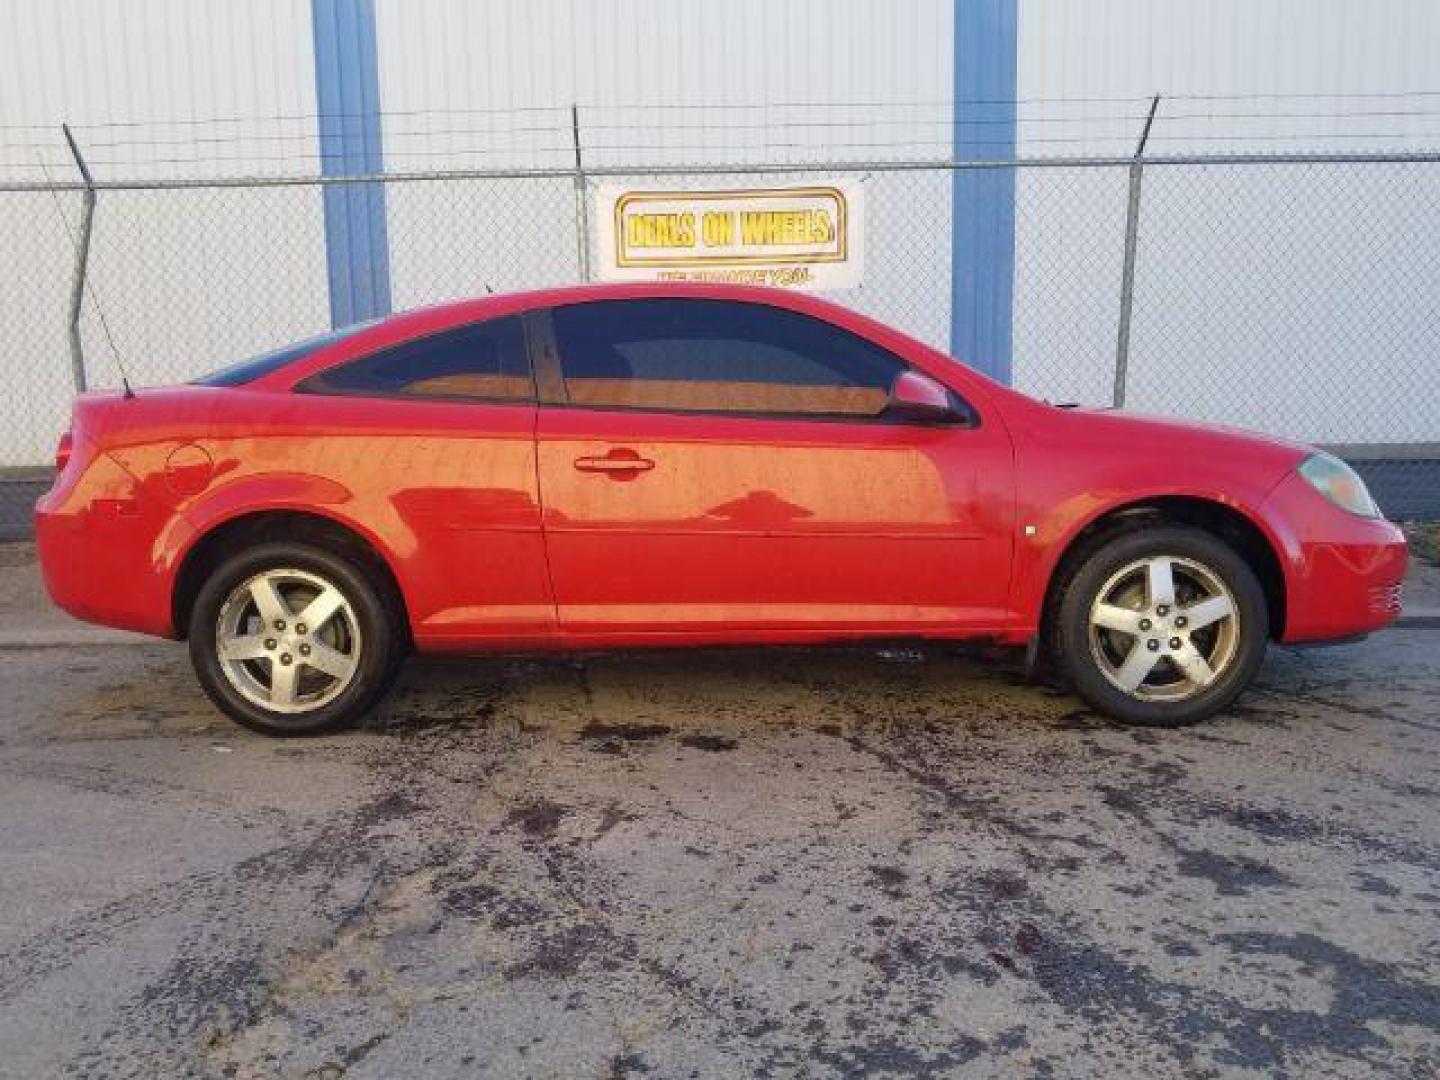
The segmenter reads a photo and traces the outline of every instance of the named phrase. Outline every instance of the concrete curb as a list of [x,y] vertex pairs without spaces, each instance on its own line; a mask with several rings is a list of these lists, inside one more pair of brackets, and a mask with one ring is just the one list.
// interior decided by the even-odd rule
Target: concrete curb
[[0,630],[0,650],[17,650],[74,647],[103,646],[129,646],[165,643],[167,639],[97,627],[93,628],[82,627],[48,630]]
[[31,540],[34,534],[33,510],[35,501],[49,488],[53,473],[49,470],[30,470],[6,469],[0,471],[0,541]]

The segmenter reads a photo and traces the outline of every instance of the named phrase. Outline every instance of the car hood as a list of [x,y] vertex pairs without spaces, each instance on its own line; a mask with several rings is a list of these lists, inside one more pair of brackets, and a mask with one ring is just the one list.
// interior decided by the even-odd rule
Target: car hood
[[1006,410],[1005,421],[1015,439],[1017,457],[1023,469],[1062,470],[1074,484],[1094,491],[1131,487],[1143,491],[1221,492],[1257,498],[1314,451],[1303,443],[1226,426],[1104,409],[1062,408],[1026,400],[1019,408]]
[[1314,452],[1314,447],[1293,439],[1256,432],[1232,425],[1121,411],[1108,407],[1075,407],[1054,410],[1075,418],[1095,434],[1130,439],[1153,438],[1173,443],[1177,439],[1186,443],[1212,444],[1230,449],[1249,450],[1268,454],[1275,453],[1290,459],[1299,460]]

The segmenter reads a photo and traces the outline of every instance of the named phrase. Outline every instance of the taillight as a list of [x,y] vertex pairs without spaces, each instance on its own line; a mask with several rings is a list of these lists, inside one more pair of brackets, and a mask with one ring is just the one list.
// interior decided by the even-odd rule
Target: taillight
[[55,456],[55,465],[57,472],[64,470],[72,455],[73,447],[73,441],[72,434],[68,431],[61,436],[57,446]]

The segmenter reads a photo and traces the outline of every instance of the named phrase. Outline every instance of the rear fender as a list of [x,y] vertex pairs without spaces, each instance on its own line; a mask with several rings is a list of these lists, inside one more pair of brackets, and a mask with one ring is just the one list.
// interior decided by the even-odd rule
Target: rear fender
[[248,477],[211,489],[185,507],[183,511],[172,518],[156,539],[154,564],[172,592],[184,559],[207,534],[238,518],[271,511],[302,513],[326,518],[362,537],[388,566],[404,595],[406,578],[399,570],[406,556],[418,547],[414,534],[399,516],[390,511],[385,538],[374,528],[361,524],[348,510],[355,500],[349,489],[331,479],[300,474],[276,473]]

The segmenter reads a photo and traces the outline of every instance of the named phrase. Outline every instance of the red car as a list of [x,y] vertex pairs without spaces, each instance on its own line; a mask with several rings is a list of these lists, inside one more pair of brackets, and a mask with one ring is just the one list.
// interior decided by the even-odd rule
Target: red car
[[885,638],[974,639],[1038,649],[1096,709],[1125,721],[1173,726],[1206,717],[1228,705],[1256,673],[1268,641],[1309,642],[1365,635],[1396,618],[1406,546],[1347,465],[1302,445],[1199,425],[1043,404],[993,382],[918,341],[855,313],[798,293],[720,286],[622,285],[543,291],[448,304],[334,332],[181,387],[81,396],[58,454],[59,479],[37,506],[37,538],[48,590],[60,607],[94,622],[188,641],[196,672],[213,702],[241,723],[269,733],[310,732],[353,720],[378,703],[407,653],[728,643],[804,643]]

